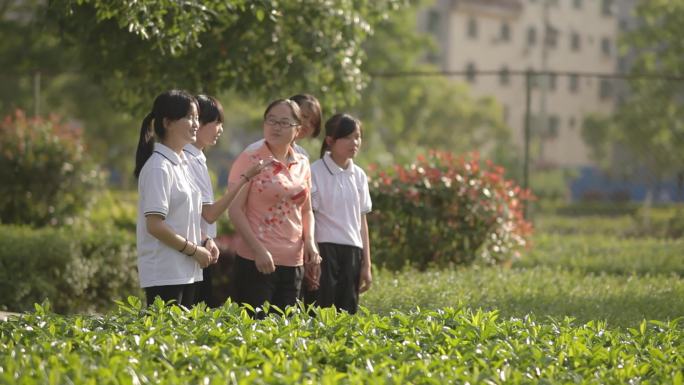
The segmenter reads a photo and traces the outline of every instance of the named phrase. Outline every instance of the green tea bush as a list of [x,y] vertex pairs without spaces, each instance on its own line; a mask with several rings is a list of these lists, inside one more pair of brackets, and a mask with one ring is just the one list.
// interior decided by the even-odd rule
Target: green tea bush
[[189,311],[164,306],[160,301],[145,310],[135,298],[115,312],[101,316],[60,317],[37,305],[36,312],[0,324],[0,383],[15,384],[279,384],[651,384],[682,383],[684,333],[679,319],[670,322],[648,321],[628,329],[609,328],[604,322],[575,323],[570,319],[540,320],[533,317],[505,318],[496,313],[449,307],[444,309],[393,313],[381,316],[362,311],[354,316],[328,309],[314,310],[314,316],[299,308],[291,309],[286,317],[274,316],[261,320],[252,319],[232,302],[214,311],[198,307]]
[[80,132],[52,117],[48,119],[37,118],[29,119],[20,110],[13,115],[7,116],[0,124],[0,181],[0,214],[1,222],[7,224],[27,224],[39,226],[69,223],[88,206],[97,190],[103,185],[104,179],[97,167],[92,163],[85,153],[82,145]]
[[429,266],[446,266],[452,264],[468,264],[479,258],[488,263],[507,262],[519,256],[519,252],[527,246],[532,227],[523,217],[523,205],[531,196],[512,181],[504,179],[504,170],[488,161],[480,162],[478,155],[474,154],[464,157],[457,157],[445,152],[432,152],[426,157],[419,157],[415,163],[407,166],[396,166],[393,170],[381,171],[369,169],[373,210],[368,219],[374,260],[378,265],[393,269],[409,265],[423,269]]
[[51,301],[56,311],[63,313],[101,311],[112,307],[114,299],[139,293],[136,269],[135,241],[130,233],[103,227],[96,230],[87,230],[68,228],[56,229],[49,227],[34,229],[24,226],[14,226],[0,225],[0,309],[14,311],[24,311],[32,309],[35,303],[39,303],[46,299]]

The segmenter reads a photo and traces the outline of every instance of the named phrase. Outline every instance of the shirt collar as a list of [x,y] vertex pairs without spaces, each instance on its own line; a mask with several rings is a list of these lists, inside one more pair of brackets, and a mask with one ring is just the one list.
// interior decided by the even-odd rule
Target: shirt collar
[[331,157],[330,152],[326,152],[323,157],[324,164],[330,173],[334,175],[345,172],[348,173],[352,173],[353,167],[353,160],[350,158],[349,163],[346,169],[340,168]]
[[170,148],[158,142],[154,142],[154,152],[158,153],[170,161],[175,165],[178,165],[184,162],[185,157],[182,153],[180,154],[176,153]]
[[[280,162],[276,160],[266,142],[265,140],[259,148],[256,150],[257,154],[263,159],[271,159],[272,162]],[[293,149],[291,145],[288,150],[287,157],[287,166],[289,167],[299,162],[300,158],[306,156],[296,153]]]
[[203,162],[206,162],[206,157],[203,151],[196,147],[191,143],[188,144],[183,147],[183,151],[190,154],[194,158],[196,158]]

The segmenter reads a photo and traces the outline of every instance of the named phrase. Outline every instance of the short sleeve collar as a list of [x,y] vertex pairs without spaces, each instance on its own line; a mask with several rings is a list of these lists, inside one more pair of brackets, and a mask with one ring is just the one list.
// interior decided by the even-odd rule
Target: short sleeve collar
[[154,145],[154,152],[159,154],[171,162],[175,165],[183,164],[184,157],[175,152],[170,148],[161,143],[157,142]]
[[335,175],[343,173],[353,174],[354,164],[352,159],[349,160],[349,164],[346,169],[339,167],[331,157],[330,152],[326,152],[322,160],[323,164],[331,175]]
[[196,147],[191,143],[186,145],[183,149],[186,153],[190,154],[192,158],[196,158],[201,161],[201,162],[206,163],[206,157],[203,151]]

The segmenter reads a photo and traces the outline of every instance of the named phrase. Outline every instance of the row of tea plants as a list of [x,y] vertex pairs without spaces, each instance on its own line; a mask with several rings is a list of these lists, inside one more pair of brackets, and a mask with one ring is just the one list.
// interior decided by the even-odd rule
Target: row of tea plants
[[301,308],[290,308],[285,316],[275,315],[259,321],[251,319],[244,310],[231,303],[211,311],[199,306],[187,312],[177,307],[166,307],[160,300],[145,311],[137,298],[130,298],[128,304],[105,316],[59,316],[38,305],[36,312],[0,324],[0,383],[31,384],[342,384],[350,383],[415,384],[476,383],[499,384],[564,383],[602,384],[681,384],[684,364],[684,336],[679,319],[668,322],[643,322],[635,328],[609,329],[602,321],[576,325],[569,319],[540,321],[531,317],[500,319],[497,313],[454,308],[431,311],[393,312],[383,317],[363,310],[359,315],[336,314],[333,309],[317,310],[311,315]]

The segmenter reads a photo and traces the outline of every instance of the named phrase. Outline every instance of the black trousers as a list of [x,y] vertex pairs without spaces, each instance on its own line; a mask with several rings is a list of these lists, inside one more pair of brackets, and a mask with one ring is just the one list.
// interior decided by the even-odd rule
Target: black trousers
[[319,253],[322,257],[320,287],[315,296],[315,300],[318,305],[322,307],[327,307],[334,306],[339,309],[344,310],[352,314],[356,313],[358,309],[359,297],[359,286],[361,266],[363,254],[363,249],[354,246],[329,243],[318,243]]
[[196,295],[195,302],[198,303],[203,302],[209,307],[217,307],[214,303],[213,297],[213,293],[212,274],[211,270],[212,266],[203,269],[203,280],[195,283],[196,287]]
[[164,302],[175,301],[175,303],[186,307],[191,308],[195,303],[196,283],[191,284],[172,285],[148,287],[143,290],[145,290],[147,306],[150,306],[154,301],[156,297],[160,297]]
[[[235,301],[241,304],[245,303],[250,305],[255,308],[261,306],[267,301],[271,304],[283,309],[286,307],[295,305],[300,293],[304,270],[303,266],[289,267],[291,266],[277,266],[274,272],[270,274],[263,274],[257,270],[255,262],[237,255],[235,262],[234,276],[235,284]],[[265,314],[259,313],[260,318]]]

